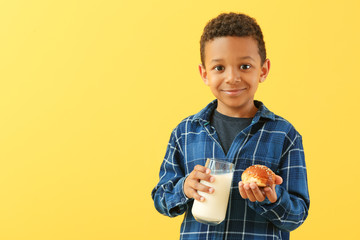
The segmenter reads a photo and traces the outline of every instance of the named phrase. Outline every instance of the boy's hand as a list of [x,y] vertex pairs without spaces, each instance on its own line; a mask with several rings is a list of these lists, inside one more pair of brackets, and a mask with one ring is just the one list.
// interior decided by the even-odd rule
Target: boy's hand
[[273,203],[277,201],[277,197],[276,193],[275,188],[276,185],[280,185],[283,181],[283,180],[280,176],[276,175],[275,182],[272,187],[259,188],[255,183],[248,184],[244,184],[241,180],[239,183],[239,190],[241,197],[245,199],[249,199],[252,203],[256,201],[260,202],[264,201],[267,197],[271,203]]
[[204,197],[199,195],[197,191],[199,191],[209,193],[213,193],[214,189],[205,185],[200,183],[200,180],[204,180],[208,182],[214,182],[215,178],[214,177],[210,175],[210,169],[200,165],[196,165],[193,171],[189,174],[184,183],[184,191],[185,195],[189,198],[193,198],[196,200],[200,201],[204,201],[205,199]]

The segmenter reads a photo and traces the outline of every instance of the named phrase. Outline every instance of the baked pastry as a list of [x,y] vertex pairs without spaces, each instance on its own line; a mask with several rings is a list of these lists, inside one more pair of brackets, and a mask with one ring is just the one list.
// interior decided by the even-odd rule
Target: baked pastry
[[275,173],[269,168],[263,165],[255,165],[248,167],[242,174],[241,178],[243,183],[250,183],[254,182],[255,183],[260,187],[271,187],[275,182]]

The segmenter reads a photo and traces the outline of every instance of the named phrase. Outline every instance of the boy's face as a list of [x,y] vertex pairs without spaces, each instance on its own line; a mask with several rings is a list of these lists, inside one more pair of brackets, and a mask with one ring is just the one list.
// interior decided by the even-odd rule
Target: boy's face
[[201,76],[206,85],[208,85],[214,95],[218,100],[218,105],[217,110],[222,114],[235,117],[253,117],[257,110],[253,102],[255,93],[259,83],[264,81],[269,71],[270,63],[268,59],[262,65],[258,49],[257,41],[250,37],[220,37],[206,43],[205,48],[205,66],[200,65],[199,68]]

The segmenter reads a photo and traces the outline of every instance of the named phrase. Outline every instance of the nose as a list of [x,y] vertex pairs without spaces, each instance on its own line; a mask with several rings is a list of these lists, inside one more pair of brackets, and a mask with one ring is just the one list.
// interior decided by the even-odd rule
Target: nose
[[229,84],[233,84],[237,83],[241,81],[240,71],[235,68],[230,68],[232,69],[228,69],[228,70],[225,82]]

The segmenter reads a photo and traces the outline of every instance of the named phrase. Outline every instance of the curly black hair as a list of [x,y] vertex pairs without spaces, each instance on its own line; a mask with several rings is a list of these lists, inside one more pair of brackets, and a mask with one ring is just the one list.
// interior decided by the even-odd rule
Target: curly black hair
[[200,44],[201,64],[205,67],[204,63],[205,57],[205,43],[219,37],[232,36],[245,37],[249,36],[254,38],[258,44],[259,54],[261,58],[261,65],[265,62],[266,58],[266,54],[265,43],[263,39],[263,35],[260,27],[257,23],[255,19],[247,15],[238,13],[231,12],[229,13],[223,13],[219,15],[215,18],[209,21],[204,28],[202,36],[201,37]]

